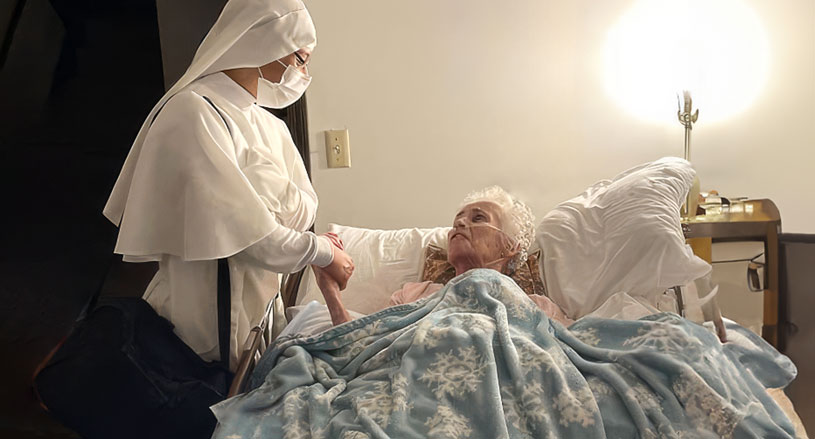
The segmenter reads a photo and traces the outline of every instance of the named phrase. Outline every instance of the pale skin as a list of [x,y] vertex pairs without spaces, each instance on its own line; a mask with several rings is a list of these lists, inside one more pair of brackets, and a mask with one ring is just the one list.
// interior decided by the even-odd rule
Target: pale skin
[[[509,262],[520,250],[502,231],[502,220],[501,209],[497,204],[489,202],[477,202],[466,205],[455,217],[452,230],[448,234],[448,260],[455,269],[457,275],[476,268],[491,268],[506,274]],[[334,325],[353,320],[340,299],[340,290],[330,274],[324,269],[312,266],[316,281],[322,292]]]
[[[312,53],[307,49],[301,49],[293,53],[259,67],[236,68],[222,71],[226,75],[252,95],[257,98],[257,84],[262,72],[263,78],[275,83],[279,83],[288,65],[292,66],[307,75],[307,65]],[[329,265],[321,268],[314,266],[316,274],[319,269],[322,282],[327,286],[328,294],[324,293],[326,300],[339,298],[339,291],[344,290],[354,269],[353,259],[342,249],[342,243],[336,235],[325,234],[332,241],[333,259]],[[349,315],[346,320],[351,320]]]
[[[350,269],[343,268],[342,274],[347,276],[343,278],[335,276],[328,270],[332,265],[322,268],[312,264],[311,267],[315,275],[315,279],[324,297],[328,309],[334,325],[337,325],[352,320],[352,318],[341,301],[340,296],[340,291],[344,289],[348,280],[353,273],[353,261],[350,261]],[[327,234],[334,245],[334,257],[337,258],[338,251],[347,256],[343,249],[342,241],[335,235],[331,234]]]
[[453,223],[453,228],[448,234],[448,260],[455,269],[457,276],[475,268],[490,268],[503,273],[508,272],[507,267],[510,261],[520,251],[506,234],[499,231],[503,228],[501,207],[492,202],[482,201],[466,205],[457,214]]

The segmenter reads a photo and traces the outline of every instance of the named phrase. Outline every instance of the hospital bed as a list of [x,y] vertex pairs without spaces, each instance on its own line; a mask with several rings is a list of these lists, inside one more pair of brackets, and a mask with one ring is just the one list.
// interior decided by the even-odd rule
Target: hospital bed
[[[231,390],[230,396],[240,393],[245,387],[246,378],[251,372],[254,366],[256,358],[262,351],[268,340],[263,339],[270,337],[272,332],[269,320],[288,322],[289,318],[285,312],[281,313],[280,309],[286,310],[306,308],[306,304],[323,303],[318,293],[313,275],[308,267],[299,271],[283,276],[281,289],[279,295],[276,299],[280,301],[277,311],[265,316],[251,331],[244,344],[236,374],[236,378]],[[684,288],[677,286],[667,289],[664,293],[670,304],[664,310],[684,315],[683,298],[690,293]],[[366,230],[331,224],[332,230],[341,234],[350,229],[358,233]],[[368,284],[369,279],[359,279],[360,274],[355,274],[356,278],[352,278],[350,289],[354,291],[356,284]],[[369,231],[387,234],[391,232],[421,234],[426,231],[419,229],[400,231]],[[380,269],[376,267],[368,267],[364,266],[358,267],[359,272],[371,272]],[[422,281],[422,276],[417,272],[413,277],[404,279],[404,281]],[[446,228],[440,228],[442,235],[446,234]],[[319,308],[311,307],[310,312],[313,312]],[[353,252],[354,242],[349,241]],[[355,310],[351,304],[351,312]],[[380,304],[377,308],[384,306]]]
[[[310,293],[309,288],[313,286],[313,276],[308,268],[297,273],[285,277],[281,290],[280,299],[287,310],[300,308],[302,312],[308,312],[308,307],[315,314],[322,312],[322,316],[317,317],[326,325],[330,325],[330,316],[314,304],[310,307],[306,305],[306,297]],[[268,331],[269,321],[265,319],[253,329],[244,347],[234,381],[230,390],[230,397],[246,392],[248,380],[254,368],[262,353],[260,349],[264,346],[263,337]],[[802,424],[791,403],[781,390],[774,390],[770,394],[787,413],[787,415],[801,432],[798,437],[806,437]],[[342,236],[342,231],[347,227],[336,226],[332,228]],[[286,318],[288,316],[272,313],[272,319]],[[353,248],[353,242],[346,241],[346,246]],[[357,268],[361,272],[367,271],[365,266]]]
[[[370,230],[331,224],[329,231],[337,233],[346,244],[346,249],[354,258],[357,268],[342,299],[350,310],[371,313],[386,306],[386,298],[381,294],[374,294],[377,298],[371,298],[371,292],[376,290],[374,283],[387,279],[390,284],[380,287],[381,291],[393,292],[404,282],[422,280],[422,271],[426,265],[425,259],[428,246],[443,246],[448,228],[389,230]],[[320,312],[317,306],[307,304],[312,300],[319,300],[319,293],[314,282],[313,275],[308,268],[284,277],[279,298],[280,306],[274,308],[278,311],[270,315],[273,320],[286,319],[286,315],[281,310],[298,310],[302,312]],[[230,393],[230,397],[246,391],[248,380],[262,353],[264,334],[268,337],[270,322],[265,318],[252,330],[244,348]],[[802,425],[790,402],[780,390],[771,393],[795,425],[799,437],[806,437]],[[666,303],[673,303],[674,309],[659,309],[682,313],[682,294],[678,287],[684,285],[675,285],[665,289]],[[324,324],[330,325],[330,319],[326,311],[322,311]],[[695,272],[687,275],[689,279],[694,279],[699,275]],[[370,255],[371,251],[382,251],[386,254]],[[549,278],[544,274],[544,281],[552,281],[556,276]],[[643,212],[643,215],[653,215],[653,212]],[[367,309],[359,309],[367,305],[372,305]],[[362,292],[358,297],[354,291]],[[388,273],[376,274],[383,270]],[[559,232],[548,230],[550,234]]]
[[[582,291],[611,290],[621,285],[634,285],[638,288],[660,276],[667,280],[651,287],[661,290],[677,287],[699,277],[708,265],[689,257],[678,217],[679,207],[685,199],[678,197],[689,189],[694,172],[688,163],[679,159],[665,158],[627,170],[611,180],[602,180],[577,197],[564,203],[542,216],[543,222],[538,227],[537,242],[532,244],[529,253],[540,250],[568,263],[546,267],[546,258],[539,258],[539,270],[544,283],[552,283],[546,294],[566,310],[566,304],[558,300],[558,296],[574,301],[573,297],[584,296],[569,314],[588,314],[583,310],[597,308],[602,302],[592,297],[587,298]],[[429,245],[445,248],[447,228],[389,230],[372,230],[331,224],[328,231],[339,234],[355,262],[356,269],[343,296],[344,305],[350,310],[367,314],[386,307],[390,293],[402,287],[404,283],[422,280],[424,256]],[[324,303],[310,272],[308,268],[284,277],[279,297],[277,321],[287,319],[279,310],[306,304],[312,300]],[[265,318],[252,331],[247,341],[231,394],[236,394],[244,388],[247,375],[251,373],[264,334],[268,332],[269,323]],[[574,275],[573,264],[580,270],[586,265],[616,265],[621,268],[609,270],[611,274],[595,274],[593,283],[577,283],[575,279],[585,274]],[[594,260],[584,254],[595,253],[599,241],[610,247],[626,247],[625,251],[612,250],[621,255],[611,260]],[[675,267],[661,267],[652,264],[636,270],[628,270],[632,263],[643,259],[662,260]],[[682,312],[678,307],[683,301],[682,296],[672,293],[674,306],[663,310]],[[651,248],[654,241],[662,243],[658,251],[630,244],[640,242]],[[551,246],[546,243],[559,241],[571,243],[566,247]],[[614,275],[613,271],[632,271],[621,277]],[[601,210],[606,217],[597,217],[595,210]],[[535,208],[534,200],[527,200],[530,207]],[[642,233],[649,229],[651,237]],[[663,182],[654,188],[654,181]],[[568,235],[576,230],[578,235]]]

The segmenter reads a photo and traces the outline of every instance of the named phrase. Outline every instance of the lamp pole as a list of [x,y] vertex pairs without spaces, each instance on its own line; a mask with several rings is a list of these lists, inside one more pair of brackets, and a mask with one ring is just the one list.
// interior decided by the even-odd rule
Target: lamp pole
[[[677,114],[679,122],[685,127],[684,159],[690,161],[690,140],[693,123],[697,121],[699,112],[697,108],[696,112],[692,112],[692,99],[689,91],[683,91],[684,103],[684,109],[678,108]],[[679,97],[677,94],[677,101],[678,107],[680,106]]]
[[[683,90],[684,108],[681,107],[677,93],[677,101],[678,109],[677,114],[679,122],[685,127],[684,150],[684,159],[690,161],[691,158],[690,153],[691,131],[694,123],[697,121],[699,112],[697,108],[694,113],[692,106],[692,99],[689,91]],[[685,218],[691,218],[695,216],[697,212],[690,212],[689,209],[697,203],[691,203],[691,197],[696,195],[693,190],[689,190],[685,205],[682,213]]]

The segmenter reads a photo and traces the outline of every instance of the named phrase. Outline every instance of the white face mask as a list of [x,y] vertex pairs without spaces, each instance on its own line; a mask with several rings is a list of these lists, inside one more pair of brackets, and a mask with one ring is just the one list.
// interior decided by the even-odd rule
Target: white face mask
[[311,77],[304,74],[297,69],[278,60],[282,64],[286,67],[279,83],[274,83],[264,78],[259,67],[258,69],[260,76],[258,80],[257,95],[257,104],[264,107],[277,109],[284,108],[292,104],[302,96],[308,87],[311,81]]

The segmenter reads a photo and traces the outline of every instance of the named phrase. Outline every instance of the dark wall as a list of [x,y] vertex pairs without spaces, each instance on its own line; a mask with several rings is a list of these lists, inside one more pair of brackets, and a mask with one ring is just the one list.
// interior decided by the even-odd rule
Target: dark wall
[[190,63],[200,43],[219,15],[227,0],[156,0],[160,35],[165,86],[168,89],[183,75]]
[[795,234],[781,234],[780,239],[780,282],[780,290],[785,306],[779,327],[786,339],[784,352],[798,368],[798,377],[787,387],[786,391],[803,423],[806,430],[811,434],[815,429],[815,400],[812,396],[812,390],[815,386],[815,365],[812,361],[815,356],[815,322],[812,318],[812,311],[815,307],[815,240],[815,235]]
[[[149,264],[117,264],[112,254],[117,229],[100,214],[138,129],[155,103],[186,68],[200,42],[220,12],[226,0],[4,0],[0,5],[0,197],[0,361],[0,437],[76,437],[49,417],[37,404],[31,392],[32,375],[37,365],[66,334],[87,301],[108,275],[104,295],[140,295],[151,273]],[[300,151],[308,151],[305,98],[295,105],[275,113],[289,125]],[[308,154],[303,154],[308,169]]]
[[[164,89],[155,0],[10,0],[0,7],[0,28],[0,38],[7,57],[0,57],[0,182],[2,201],[0,220],[0,377],[3,396],[0,407],[0,437],[24,437],[23,432],[42,424],[35,415],[16,415],[33,404],[28,385],[33,367],[64,334],[91,293],[99,286],[110,262],[116,230],[100,213],[132,142],[145,117]],[[12,436],[6,434],[10,419],[18,424]]]

